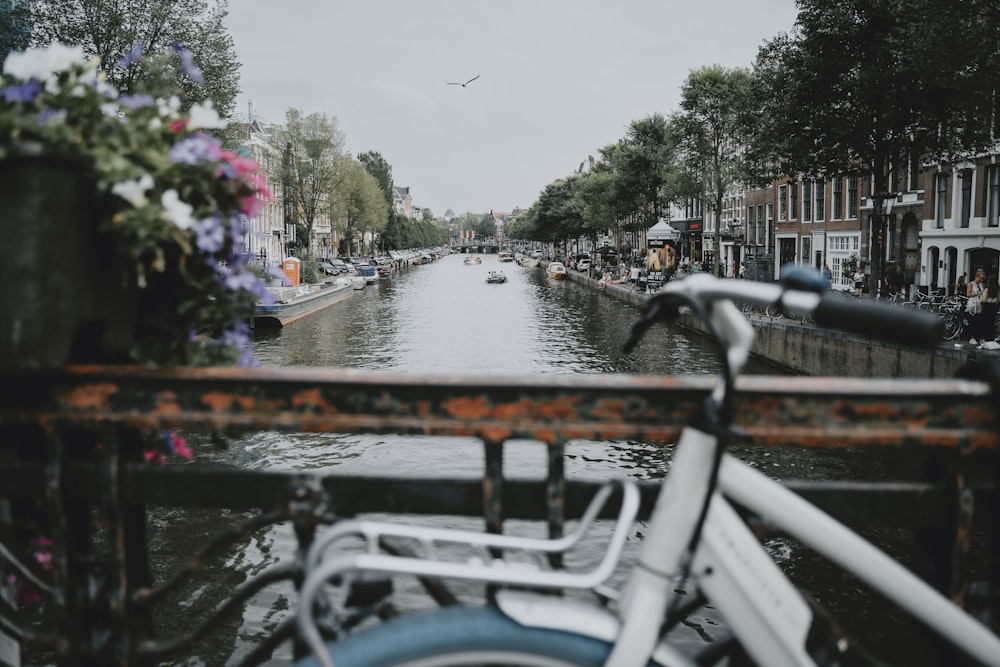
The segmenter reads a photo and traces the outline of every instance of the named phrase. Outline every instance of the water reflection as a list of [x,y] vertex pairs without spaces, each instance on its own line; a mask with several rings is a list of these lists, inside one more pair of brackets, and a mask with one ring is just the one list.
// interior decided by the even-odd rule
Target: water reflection
[[[424,266],[413,267],[394,278],[355,292],[351,299],[278,332],[259,333],[254,348],[264,366],[336,366],[418,373],[557,373],[604,372],[627,373],[711,373],[718,367],[708,341],[658,328],[628,357],[620,351],[639,312],[632,306],[569,281],[551,281],[541,269],[525,269],[510,263],[499,264],[494,256],[486,256],[481,265],[464,265],[457,254]],[[503,284],[487,284],[484,279],[490,270],[503,270],[509,281]]]

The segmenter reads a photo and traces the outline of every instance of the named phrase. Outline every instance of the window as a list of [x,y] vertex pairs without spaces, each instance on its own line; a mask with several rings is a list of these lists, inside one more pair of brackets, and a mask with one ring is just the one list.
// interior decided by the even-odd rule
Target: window
[[819,180],[815,182],[815,221],[821,221],[825,220],[825,180]]
[[810,262],[811,237],[806,236],[801,238],[801,264],[808,266]]
[[767,246],[770,234],[769,230],[773,227],[773,204],[766,204],[765,209],[766,213],[766,217],[762,224],[760,224],[760,231],[757,241],[759,244]]
[[[757,225],[754,232],[754,242],[759,245],[763,245],[766,231],[764,212],[765,208],[764,205],[757,205]],[[768,216],[770,217],[770,212],[771,204],[767,205]]]
[[963,169],[960,174],[961,182],[961,209],[960,228],[968,228],[970,223],[973,173],[972,169]]
[[848,177],[848,184],[847,211],[847,219],[856,219],[858,212],[858,199],[857,178],[853,177]]
[[839,220],[843,219],[843,185],[844,179],[841,177],[836,177],[832,183],[832,194],[833,200],[832,220]]
[[920,171],[919,154],[915,151],[910,151],[907,167],[907,184],[909,190],[914,191],[921,189],[919,186],[919,179]]
[[778,202],[779,218],[778,217],[779,222],[785,222],[788,218],[787,212],[788,212],[787,202],[788,190],[788,186],[784,185],[779,186]]
[[790,202],[789,211],[790,219],[797,219],[798,195],[798,184],[793,182],[790,186]]
[[754,242],[754,231],[756,223],[756,208],[753,206],[747,206],[747,238],[746,240],[748,244]]
[[1000,165],[993,165],[989,167],[987,174],[987,225],[990,227],[996,227],[1000,226]]
[[812,222],[812,181],[802,183],[802,222]]
[[940,173],[935,176],[936,184],[935,213],[936,227],[940,229],[944,227],[944,222],[946,215],[946,207],[947,183],[948,175]]

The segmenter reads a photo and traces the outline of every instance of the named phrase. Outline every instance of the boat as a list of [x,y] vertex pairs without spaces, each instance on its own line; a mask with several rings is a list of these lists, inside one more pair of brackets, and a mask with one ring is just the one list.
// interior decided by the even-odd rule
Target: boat
[[481,264],[482,260],[478,257],[470,254],[469,256],[464,259],[464,264],[469,265],[474,265]]
[[377,267],[365,264],[359,267],[358,275],[365,279],[368,284],[372,284],[378,282],[380,278]]
[[567,272],[566,266],[560,262],[553,262],[548,265],[546,270],[549,277],[558,280],[563,280],[566,278]]
[[540,266],[540,260],[530,257],[523,257],[520,263],[521,267],[531,268],[535,268]]
[[514,261],[514,256],[511,252],[507,251],[500,251],[498,254],[498,262],[510,262]]
[[324,309],[352,295],[352,280],[344,277],[321,285],[306,285],[295,287],[282,287],[270,288],[275,297],[275,303],[271,305],[259,305],[254,308],[253,326],[261,328],[281,328],[295,321]]
[[486,283],[506,283],[507,279],[506,275],[501,271],[491,270],[488,275],[486,279]]

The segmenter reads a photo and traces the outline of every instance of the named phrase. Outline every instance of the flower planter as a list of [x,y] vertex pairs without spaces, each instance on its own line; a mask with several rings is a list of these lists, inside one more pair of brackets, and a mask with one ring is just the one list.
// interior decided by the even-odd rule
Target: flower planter
[[114,274],[113,247],[99,236],[96,202],[81,169],[67,161],[45,157],[15,156],[0,161],[0,262],[8,279],[0,289],[0,371],[52,369],[71,362],[105,363],[125,361],[132,341],[133,305]]

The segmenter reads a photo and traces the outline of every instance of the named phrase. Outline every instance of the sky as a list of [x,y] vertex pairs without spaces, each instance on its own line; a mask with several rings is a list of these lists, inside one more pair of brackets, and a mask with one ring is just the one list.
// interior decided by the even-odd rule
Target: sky
[[[794,26],[795,0],[280,0],[230,0],[227,24],[242,68],[235,116],[282,124],[287,108],[334,117],[352,155],[375,150],[389,162],[395,186],[409,186],[414,205],[429,209],[439,218],[450,209],[455,215],[529,208],[547,184],[574,173],[588,156],[599,157],[599,149],[624,137],[630,123],[657,113],[667,116],[679,110],[680,90],[691,71],[706,66],[751,67],[760,45]],[[464,81],[479,76],[465,87],[447,83]]]

